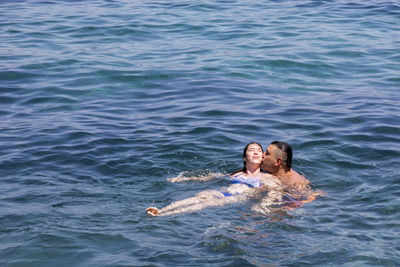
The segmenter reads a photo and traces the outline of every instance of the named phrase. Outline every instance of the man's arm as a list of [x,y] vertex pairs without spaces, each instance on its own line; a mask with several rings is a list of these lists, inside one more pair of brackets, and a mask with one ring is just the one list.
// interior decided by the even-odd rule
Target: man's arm
[[304,186],[310,185],[310,180],[308,180],[305,176],[301,175],[295,171],[294,170],[290,170],[294,173],[292,175],[292,179],[294,183],[294,184]]
[[291,170],[290,173],[289,177],[288,177],[284,180],[284,184],[285,184],[288,190],[297,190],[302,191],[311,189],[310,188],[310,180],[307,179],[307,178],[293,170]]

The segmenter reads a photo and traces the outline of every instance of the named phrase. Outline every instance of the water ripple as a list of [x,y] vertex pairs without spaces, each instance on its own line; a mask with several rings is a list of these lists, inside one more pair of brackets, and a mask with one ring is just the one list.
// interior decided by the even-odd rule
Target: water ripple
[[[55,265],[63,263],[103,266],[126,265],[250,265],[399,265],[397,238],[399,215],[399,126],[398,90],[399,86],[398,23],[400,7],[396,1],[270,1],[256,2],[234,1],[93,1],[3,1],[1,6],[0,83],[0,230],[0,265]],[[294,168],[308,177],[315,188],[325,191],[326,195],[296,210],[264,215],[250,211],[252,203],[207,209],[200,212],[169,217],[151,218],[145,216],[144,209],[149,206],[163,206],[201,191],[226,185],[226,181],[174,184],[165,180],[180,173],[201,174],[212,172],[228,173],[242,166],[242,149],[247,142],[259,140],[265,148],[272,140],[283,140],[291,144],[294,152]]]

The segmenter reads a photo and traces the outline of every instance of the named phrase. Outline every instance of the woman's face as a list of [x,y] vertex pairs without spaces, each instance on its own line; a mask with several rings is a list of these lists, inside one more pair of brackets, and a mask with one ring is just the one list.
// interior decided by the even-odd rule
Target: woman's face
[[263,152],[261,147],[259,145],[255,144],[250,144],[247,149],[246,151],[246,155],[244,159],[245,163],[261,164]]

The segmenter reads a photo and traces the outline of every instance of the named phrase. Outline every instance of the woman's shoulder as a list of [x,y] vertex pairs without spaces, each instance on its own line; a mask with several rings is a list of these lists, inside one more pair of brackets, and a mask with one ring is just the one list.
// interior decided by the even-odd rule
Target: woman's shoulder
[[243,176],[244,174],[243,170],[239,170],[235,171],[229,174],[231,175],[228,176],[233,177]]

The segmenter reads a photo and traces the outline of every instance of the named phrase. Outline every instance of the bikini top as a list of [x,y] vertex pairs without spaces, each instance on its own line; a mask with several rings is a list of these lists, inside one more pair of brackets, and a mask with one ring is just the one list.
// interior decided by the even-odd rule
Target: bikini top
[[262,185],[259,178],[253,177],[246,178],[242,176],[238,175],[239,176],[235,176],[231,178],[230,179],[231,183],[237,183],[244,184],[252,188],[253,187],[261,187]]

